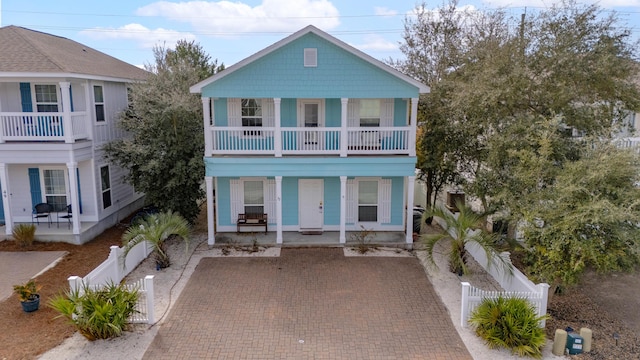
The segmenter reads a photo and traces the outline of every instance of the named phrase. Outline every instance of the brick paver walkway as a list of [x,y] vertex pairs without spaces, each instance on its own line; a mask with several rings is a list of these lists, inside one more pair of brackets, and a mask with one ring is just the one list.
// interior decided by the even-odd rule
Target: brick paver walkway
[[444,306],[438,298],[416,258],[344,257],[341,249],[316,248],[312,249],[283,249],[280,258],[205,258],[200,261],[169,316],[145,354],[144,359],[210,358],[217,359],[472,359],[453,326]]

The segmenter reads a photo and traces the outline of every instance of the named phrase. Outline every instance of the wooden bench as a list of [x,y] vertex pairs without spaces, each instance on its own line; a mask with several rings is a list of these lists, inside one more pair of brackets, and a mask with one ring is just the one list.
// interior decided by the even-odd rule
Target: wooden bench
[[240,233],[240,226],[250,226],[254,227],[259,226],[264,228],[265,233],[267,233],[268,219],[267,214],[238,214],[237,225],[237,233]]

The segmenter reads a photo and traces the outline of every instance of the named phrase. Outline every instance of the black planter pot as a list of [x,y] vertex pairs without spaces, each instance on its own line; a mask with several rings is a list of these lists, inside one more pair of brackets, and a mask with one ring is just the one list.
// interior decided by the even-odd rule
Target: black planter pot
[[39,309],[40,298],[41,297],[37,294],[33,296],[37,297],[33,300],[30,300],[22,302],[21,303],[24,312],[31,312],[35,311]]

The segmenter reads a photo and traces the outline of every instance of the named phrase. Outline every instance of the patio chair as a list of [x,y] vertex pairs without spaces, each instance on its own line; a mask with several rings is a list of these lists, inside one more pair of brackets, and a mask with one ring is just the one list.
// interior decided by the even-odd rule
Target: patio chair
[[53,207],[51,204],[45,203],[39,203],[34,206],[34,209],[32,215],[32,222],[33,224],[35,218],[36,223],[39,225],[39,219],[42,218],[47,218],[48,224],[49,228],[50,227],[51,221],[51,212],[53,211]]
[[65,211],[61,211],[57,213],[57,226],[59,229],[59,225],[60,219],[66,219],[68,223],[68,227],[69,229],[71,228],[72,220],[72,210],[71,205],[67,205],[66,208],[66,213]]

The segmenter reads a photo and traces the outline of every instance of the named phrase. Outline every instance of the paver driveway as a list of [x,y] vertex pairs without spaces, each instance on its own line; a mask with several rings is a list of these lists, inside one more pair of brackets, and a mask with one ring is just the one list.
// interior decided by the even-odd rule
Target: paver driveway
[[217,359],[472,359],[453,326],[444,306],[438,298],[416,258],[344,257],[342,249],[332,248],[282,249],[280,258],[202,258],[170,314],[145,354],[144,359],[210,358]]

